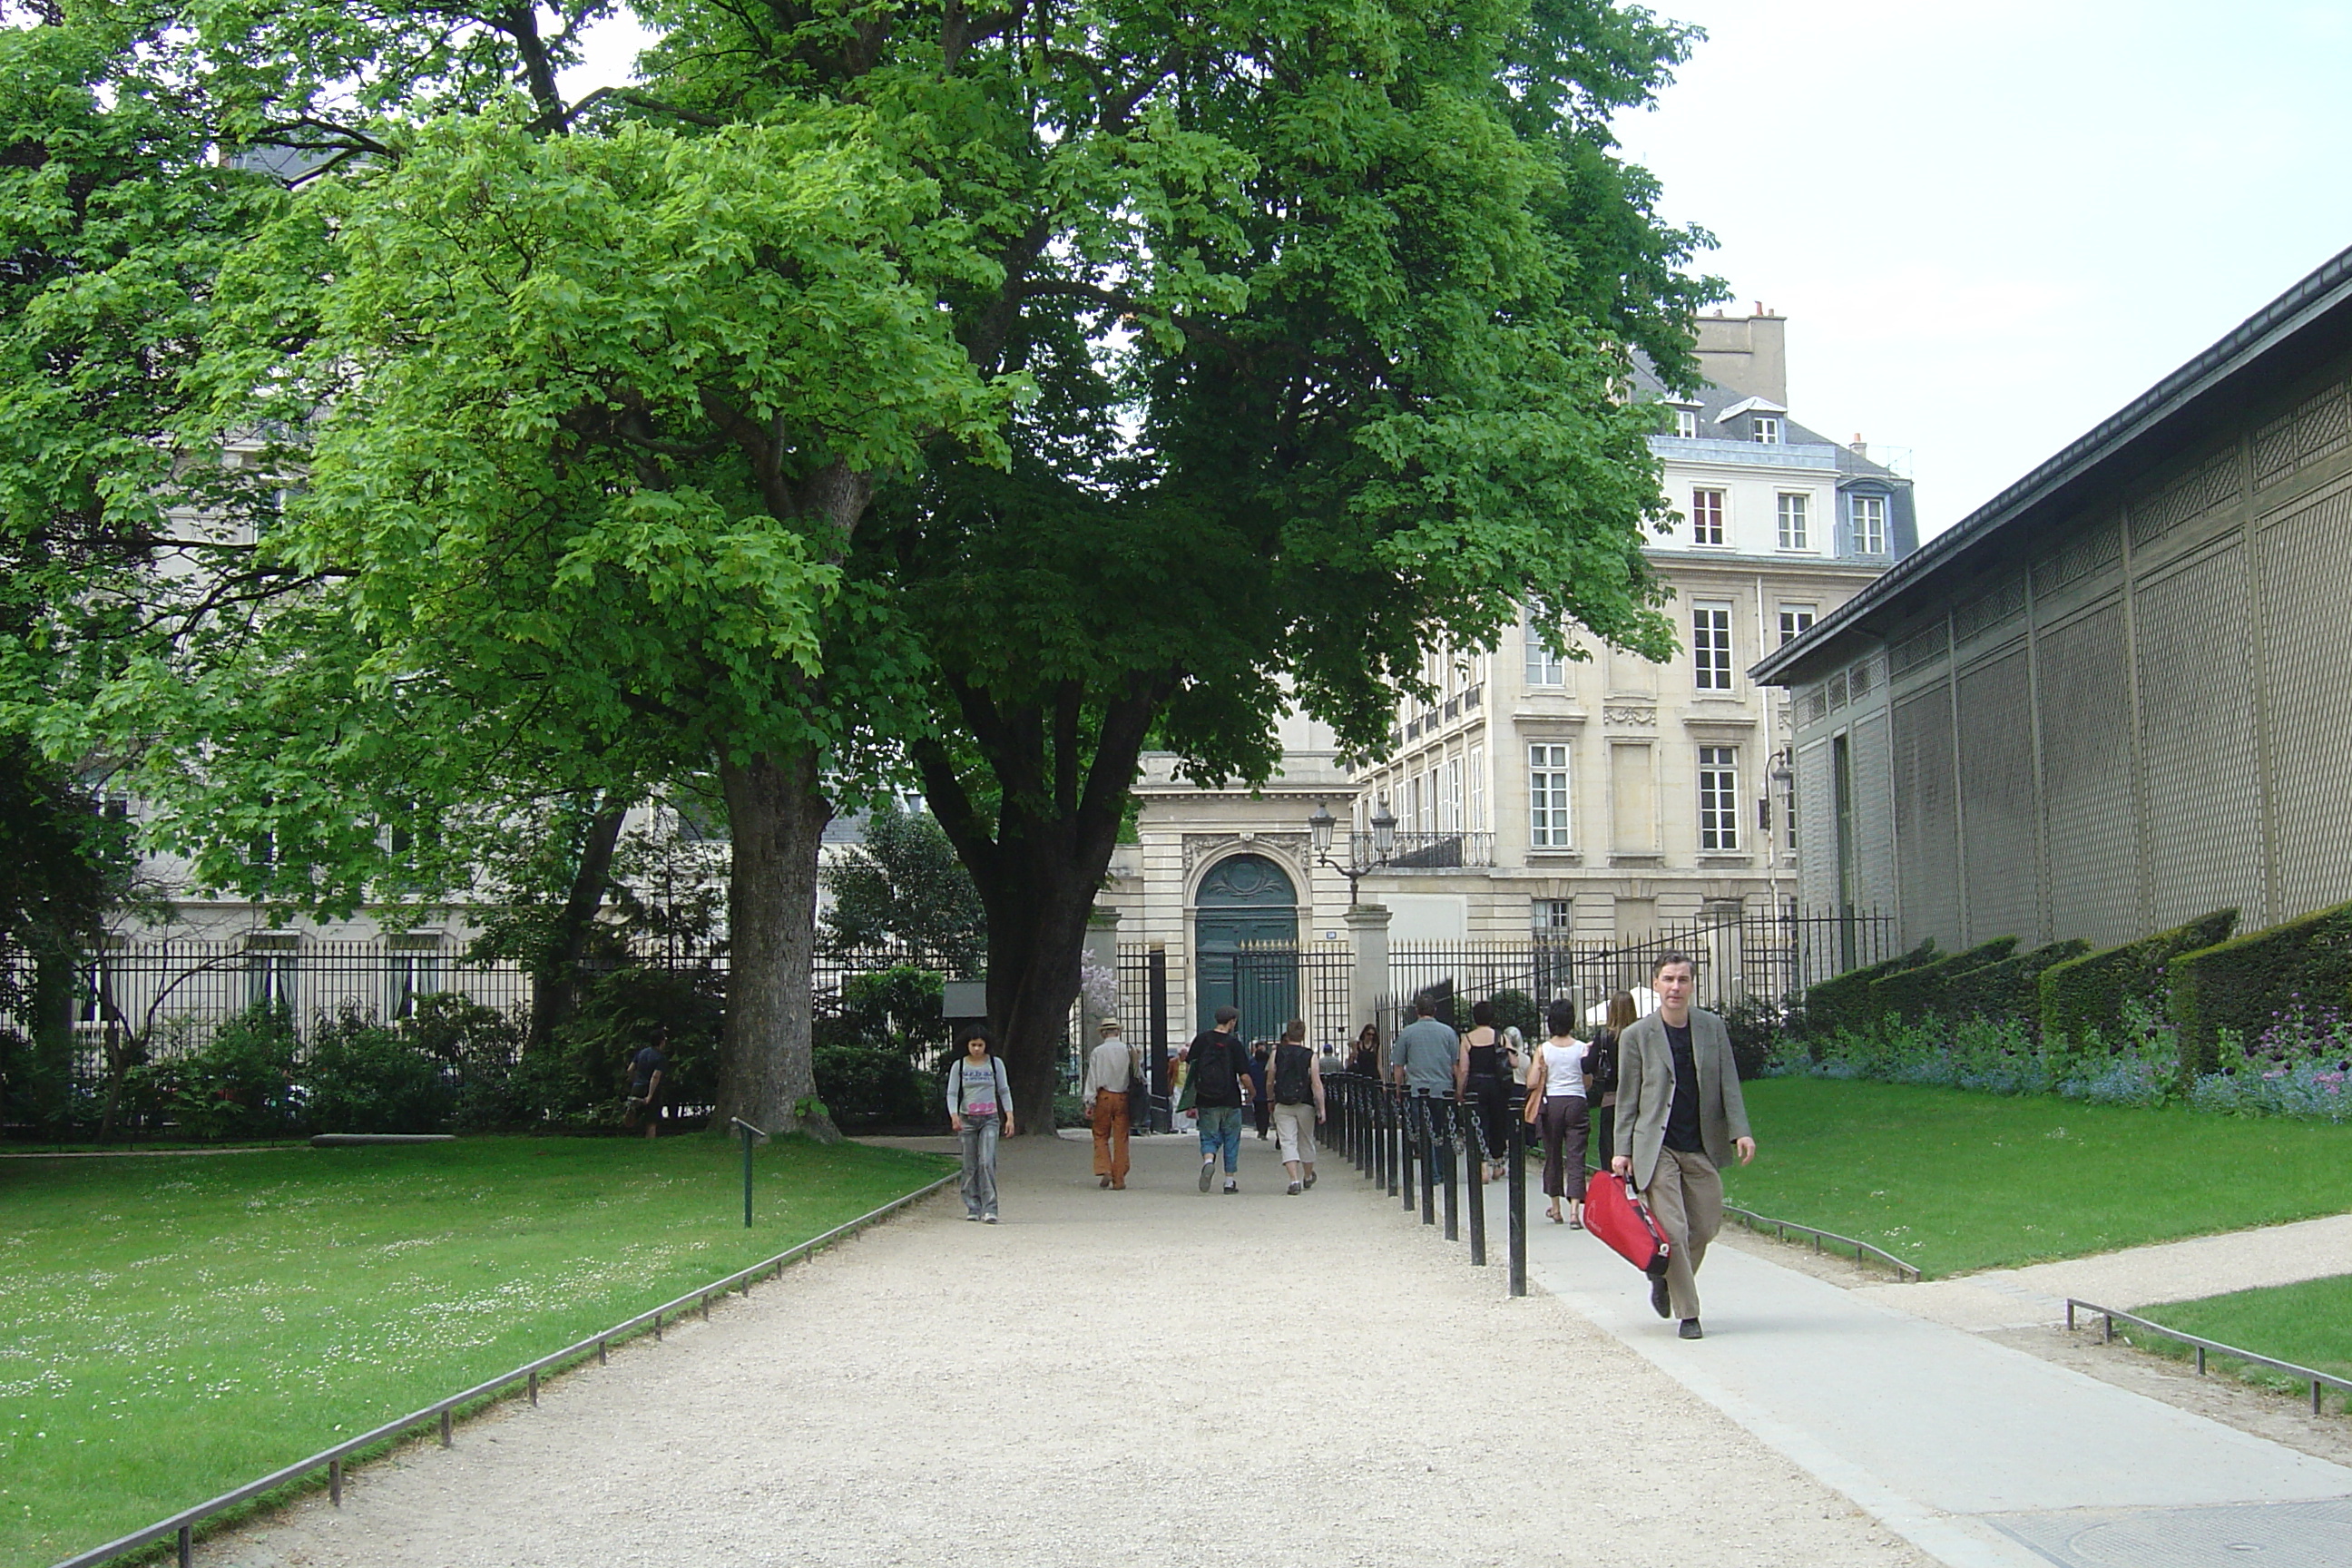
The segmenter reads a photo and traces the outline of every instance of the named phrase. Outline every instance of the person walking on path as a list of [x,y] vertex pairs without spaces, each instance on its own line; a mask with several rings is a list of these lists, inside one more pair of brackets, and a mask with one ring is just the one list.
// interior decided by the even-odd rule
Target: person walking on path
[[1551,1037],[1532,1053],[1525,1081],[1528,1103],[1536,1110],[1535,1118],[1545,1152],[1541,1188],[1550,1200],[1547,1218],[1581,1229],[1580,1206],[1588,1130],[1588,1099],[1590,1089],[1586,1059],[1590,1047],[1572,1037],[1576,1009],[1567,1001],[1553,1002],[1548,1020]]
[[[1605,1022],[1588,1049],[1585,1067],[1590,1081],[1591,1108],[1591,1148],[1595,1151],[1597,1163],[1607,1163],[1612,1152],[1615,1108],[1618,1097],[1617,1058],[1619,1038],[1639,1018],[1638,1005],[1630,992],[1618,990],[1611,992],[1606,1003]],[[1573,1173],[1580,1185],[1584,1173]]]
[[1210,1192],[1218,1158],[1222,1152],[1224,1174],[1223,1191],[1229,1195],[1238,1193],[1237,1175],[1243,1110],[1250,1101],[1251,1088],[1246,1051],[1235,1035],[1239,1016],[1235,1007],[1227,1005],[1215,1009],[1213,1028],[1196,1037],[1185,1052],[1188,1085],[1196,1115],[1202,1161],[1199,1179],[1199,1192]]
[[1483,1146],[1483,1180],[1491,1183],[1503,1179],[1508,1107],[1507,1083],[1509,1073],[1491,1001],[1480,1000],[1472,1006],[1473,1029],[1462,1039],[1455,1088],[1474,1110]]
[[[1425,994],[1414,999],[1415,1021],[1399,1031],[1391,1046],[1391,1070],[1394,1080],[1404,1087],[1410,1096],[1423,1101],[1444,1101],[1454,1089],[1459,1061],[1459,1039],[1452,1027],[1433,1018],[1433,1003]],[[1417,1109],[1434,1126],[1438,1109],[1425,1102]]]
[[1267,1072],[1272,1052],[1270,1043],[1258,1041],[1251,1046],[1248,1069],[1251,1082],[1253,1116],[1257,1138],[1261,1141],[1266,1140],[1270,1132],[1272,1103],[1267,1094]]
[[1379,1078],[1380,1043],[1378,1025],[1367,1024],[1358,1037],[1348,1062],[1348,1070],[1350,1074],[1375,1079]]
[[1325,1121],[1327,1109],[1319,1059],[1304,1043],[1307,1031],[1305,1021],[1293,1020],[1286,1026],[1282,1041],[1276,1046],[1269,1072],[1275,1128],[1279,1141],[1280,1156],[1289,1178],[1287,1194],[1296,1196],[1315,1184],[1316,1128]]
[[663,1048],[668,1042],[667,1029],[657,1030],[654,1041],[635,1053],[631,1062],[632,1112],[644,1121],[646,1138],[657,1138],[664,1091],[668,1077],[668,1065]]
[[1660,1000],[1657,1012],[1630,1026],[1619,1038],[1619,1110],[1612,1171],[1633,1179],[1670,1246],[1665,1278],[1653,1282],[1652,1301],[1660,1317],[1678,1317],[1680,1338],[1703,1338],[1695,1274],[1723,1220],[1723,1189],[1718,1168],[1734,1154],[1745,1165],[1756,1152],[1727,1032],[1719,1016],[1691,1006],[1696,962],[1686,953],[1670,951],[1656,961],[1652,984]]
[[1100,1042],[1089,1057],[1082,1089],[1083,1102],[1093,1133],[1095,1172],[1100,1187],[1123,1191],[1129,1168],[1129,1137],[1137,1095],[1133,1092],[1140,1076],[1134,1054],[1121,1037],[1118,1021],[1106,1018],[1100,1025]]
[[996,1159],[999,1134],[1013,1135],[1015,1127],[1008,1078],[1002,1059],[993,1053],[993,1038],[984,1027],[973,1026],[963,1032],[963,1054],[950,1063],[945,1079],[946,1103],[951,1124],[961,1139],[961,1192],[969,1220],[998,1224]]

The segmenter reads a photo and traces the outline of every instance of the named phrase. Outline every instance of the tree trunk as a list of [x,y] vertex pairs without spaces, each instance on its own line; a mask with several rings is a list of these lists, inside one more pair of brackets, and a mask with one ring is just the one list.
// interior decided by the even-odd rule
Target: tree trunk
[[538,1052],[552,1041],[556,1031],[578,1009],[581,969],[585,945],[608,886],[611,865],[626,807],[600,810],[590,821],[569,896],[549,947],[541,955],[533,975],[533,1004],[525,1053]]
[[1082,948],[1094,898],[1108,859],[1108,846],[1099,858],[1085,855],[1008,854],[999,888],[982,889],[989,913],[988,1020],[1003,1043],[1020,1131],[1049,1135],[1055,1131],[1054,1100],[1066,1045],[1068,1016],[1080,989]]
[[774,1135],[799,1130],[831,1143],[842,1138],[827,1114],[798,1110],[815,1097],[813,1057],[814,922],[818,848],[832,807],[822,791],[814,753],[804,752],[781,756],[757,755],[742,763],[722,760],[719,772],[730,813],[731,849],[730,910],[731,956],[715,1127],[736,1116]]

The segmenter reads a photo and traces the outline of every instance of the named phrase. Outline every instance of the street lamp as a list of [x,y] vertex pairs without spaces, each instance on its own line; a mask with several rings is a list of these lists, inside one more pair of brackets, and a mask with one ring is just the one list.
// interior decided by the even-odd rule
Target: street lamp
[[1370,821],[1372,858],[1362,866],[1355,863],[1355,841],[1352,833],[1346,864],[1333,859],[1330,853],[1335,839],[1336,819],[1322,801],[1307,820],[1317,864],[1344,875],[1350,883],[1350,908],[1358,905],[1358,879],[1388,861],[1394,849],[1396,819],[1390,812],[1384,796],[1381,796]]

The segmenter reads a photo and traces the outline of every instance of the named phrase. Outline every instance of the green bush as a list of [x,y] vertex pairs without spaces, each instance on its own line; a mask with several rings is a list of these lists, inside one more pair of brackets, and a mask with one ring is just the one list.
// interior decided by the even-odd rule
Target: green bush
[[1779,1058],[1784,1047],[1785,1018],[1776,1007],[1753,998],[1743,999],[1720,1014],[1732,1047],[1737,1071],[1743,1082],[1764,1075]]
[[1874,964],[1861,967],[1816,984],[1805,992],[1803,1005],[1808,1029],[1825,1037],[1842,1028],[1864,1028],[1878,1021],[1868,1013],[1868,988],[1872,984],[1900,970],[1933,962],[1937,954],[1932,937],[1909,952]]
[[411,1037],[352,1010],[320,1025],[302,1069],[305,1119],[313,1131],[337,1133],[427,1133],[444,1131],[456,1100],[454,1086],[441,1066]]
[[1943,1005],[1946,987],[1955,976],[2011,957],[2018,942],[2014,936],[2002,936],[1961,952],[1895,971],[1869,984],[1864,994],[1870,1023],[1892,1017],[1915,1025],[1947,1010]]
[[2165,1007],[2165,969],[2176,956],[2226,942],[2236,924],[2237,910],[2220,910],[2186,924],[2053,965],[2039,980],[2041,1026],[2045,1032],[2083,1043],[2096,1035],[2112,1045],[2125,1034],[2125,1004],[2128,998],[2155,1015]]
[[2179,1059],[2184,1084],[2219,1068],[2222,1031],[2256,1045],[2274,1028],[2311,1010],[2332,1015],[2344,1006],[2352,985],[2352,902],[2175,956],[2168,964],[2168,997],[2172,1020],[2178,1026]]
[[947,1026],[941,1012],[942,975],[928,970],[902,965],[845,979],[837,1009],[815,1021],[814,1067],[818,1089],[838,1125],[848,1131],[930,1126],[944,1120],[944,1107],[929,1067],[947,1050]]
[[668,1034],[664,1097],[673,1107],[705,1107],[716,1100],[719,1034],[723,1020],[723,978],[708,970],[632,965],[594,977],[573,1016],[565,1022],[551,1045],[526,1056],[514,1070],[520,1082],[509,1089],[509,1098],[535,1108],[547,1120],[580,1126],[614,1127],[622,1123],[632,1058],[665,1029]]
[[541,1120],[544,1111],[530,1091],[529,1077],[517,1069],[528,1028],[520,1009],[508,1013],[477,1003],[461,993],[444,993],[419,997],[414,1015],[400,1025],[403,1036],[457,1079],[449,1121],[455,1130],[467,1131],[508,1131],[527,1127]]
[[283,1008],[261,1005],[221,1026],[199,1047],[190,1047],[183,1035],[160,1058],[130,1070],[125,1099],[152,1116],[170,1121],[182,1135],[197,1139],[236,1139],[290,1136],[302,1129],[302,1100],[294,1089],[299,1044],[289,1014]]
[[1937,1011],[1952,1019],[1981,1017],[1996,1021],[2020,1021],[2030,1030],[2039,1030],[2039,977],[2053,965],[2088,952],[2091,944],[2080,939],[2070,939],[2010,956],[1957,974],[1945,982]]
[[1507,989],[1495,992],[1489,999],[1498,1030],[1517,1027],[1524,1039],[1533,1042],[1545,1038],[1549,1034],[1543,1016],[1534,997],[1528,992],[1518,989]]

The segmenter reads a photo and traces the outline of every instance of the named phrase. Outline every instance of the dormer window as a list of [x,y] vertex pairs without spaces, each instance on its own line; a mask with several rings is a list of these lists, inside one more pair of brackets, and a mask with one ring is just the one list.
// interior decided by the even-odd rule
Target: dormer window
[[1751,426],[1753,440],[1762,444],[1780,444],[1782,439],[1782,422],[1776,416],[1758,415],[1753,417]]
[[1698,421],[1696,413],[1693,410],[1678,408],[1674,413],[1674,434],[1680,438],[1696,438],[1698,433]]

